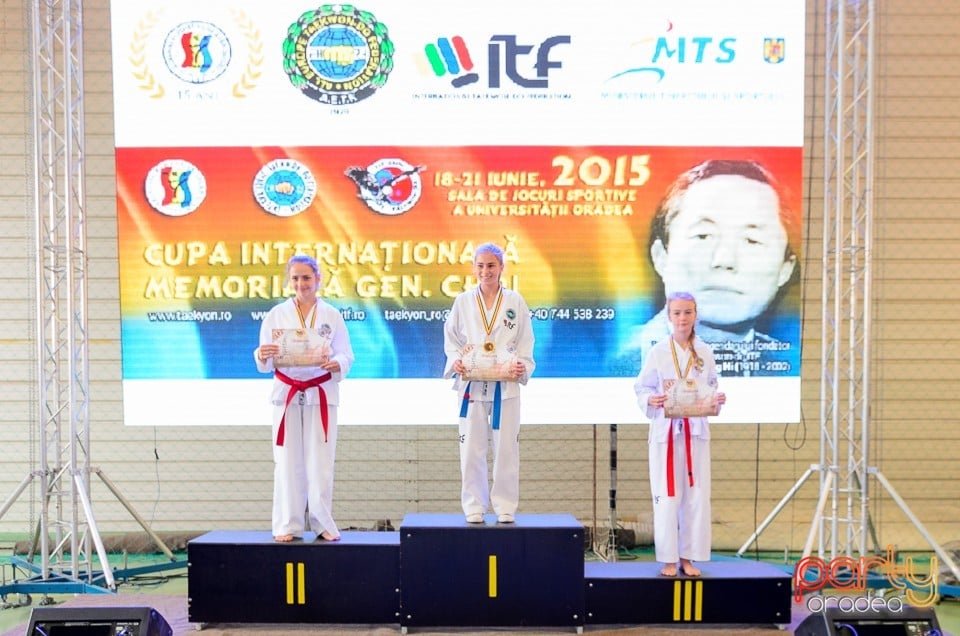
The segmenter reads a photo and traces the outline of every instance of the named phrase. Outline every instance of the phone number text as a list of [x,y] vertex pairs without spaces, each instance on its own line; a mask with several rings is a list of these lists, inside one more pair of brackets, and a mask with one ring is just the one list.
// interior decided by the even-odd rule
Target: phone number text
[[531,317],[535,320],[563,320],[586,321],[607,321],[616,319],[616,313],[615,309],[608,307],[577,307],[573,308],[559,307],[539,307],[531,310]]

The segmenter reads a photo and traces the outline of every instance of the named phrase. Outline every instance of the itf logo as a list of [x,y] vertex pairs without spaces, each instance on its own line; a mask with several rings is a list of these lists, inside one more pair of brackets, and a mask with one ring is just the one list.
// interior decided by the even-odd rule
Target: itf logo
[[[552,59],[553,48],[561,44],[571,44],[570,35],[555,35],[543,40],[539,45],[527,44],[518,44],[516,35],[493,35],[487,45],[488,78],[487,87],[500,88],[503,77],[522,88],[548,88],[548,75],[551,70],[562,68],[562,62]],[[427,44],[423,50],[435,76],[453,75],[451,86],[460,87],[477,82],[480,76],[474,70],[474,63],[463,37],[455,36],[451,38],[441,37],[434,43]],[[518,69],[518,59],[532,54],[536,56],[533,68],[535,74],[532,78],[523,76]]]
[[431,43],[426,45],[424,51],[432,70],[437,77],[442,77],[448,73],[454,76],[451,82],[452,86],[459,87],[474,83],[479,80],[479,75],[472,71],[474,67],[469,51],[462,37],[456,36],[450,38],[442,37],[437,40],[436,44]]

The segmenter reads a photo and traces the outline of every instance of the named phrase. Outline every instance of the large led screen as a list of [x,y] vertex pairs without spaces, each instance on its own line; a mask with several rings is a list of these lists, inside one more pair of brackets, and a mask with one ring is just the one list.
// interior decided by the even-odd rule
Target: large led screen
[[493,240],[505,250],[504,286],[521,291],[532,311],[537,368],[523,394],[525,423],[598,424],[643,422],[632,388],[646,348],[669,332],[662,312],[665,291],[686,290],[698,296],[699,335],[713,346],[728,402],[717,422],[791,422],[799,420],[801,346],[799,292],[803,123],[804,2],[673,0],[658,2],[462,2],[375,0],[354,5],[279,1],[113,1],[112,21],[124,420],[130,425],[227,425],[268,423],[270,377],[257,372],[253,356],[263,315],[291,293],[285,287],[283,266],[294,253],[311,254],[322,266],[322,297],[342,312],[357,360],[341,387],[343,424],[454,424],[458,413],[451,381],[443,380],[443,322],[457,294],[474,286],[471,268],[474,246]]

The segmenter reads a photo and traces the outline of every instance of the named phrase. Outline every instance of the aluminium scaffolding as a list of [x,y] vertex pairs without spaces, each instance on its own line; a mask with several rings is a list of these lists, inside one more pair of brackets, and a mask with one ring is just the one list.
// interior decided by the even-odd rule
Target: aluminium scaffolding
[[872,246],[874,217],[874,90],[876,50],[876,1],[852,2],[845,0],[826,0],[825,17],[824,168],[823,191],[822,318],[820,404],[820,464],[812,464],[739,550],[741,557],[812,474],[819,474],[819,497],[802,555],[811,556],[815,546],[820,559],[861,556],[882,553],[870,515],[872,477],[876,479],[959,581],[960,572],[950,555],[936,542],[870,457],[872,425],[870,409],[871,387]]
[[[24,2],[29,37],[30,97],[32,121],[32,198],[34,220],[36,299],[37,428],[35,441],[39,448],[34,467],[0,508],[0,519],[31,484],[39,483],[39,511],[33,546],[27,559],[13,558],[14,567],[33,573],[32,577],[0,586],[0,598],[11,592],[71,593],[116,591],[116,582],[92,509],[90,476],[97,475],[175,566],[176,558],[100,469],[90,465],[89,350],[87,323],[87,257],[84,166],[83,20],[81,0],[42,0]],[[142,572],[166,568],[145,567]]]

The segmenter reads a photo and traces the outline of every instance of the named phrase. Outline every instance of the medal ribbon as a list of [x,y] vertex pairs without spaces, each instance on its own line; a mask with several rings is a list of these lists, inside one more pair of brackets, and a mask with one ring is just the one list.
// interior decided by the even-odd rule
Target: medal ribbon
[[692,366],[694,357],[691,353],[684,371],[681,375],[679,363],[674,340],[671,335],[670,341],[673,360],[678,379],[683,379],[687,377]]
[[[298,317],[302,328],[306,329],[307,327],[306,322],[301,309],[299,302],[295,299],[295,304],[297,311]],[[311,309],[312,313],[310,324],[310,329],[314,329],[317,316],[317,306],[316,302]]]
[[477,301],[486,334],[489,337],[496,323],[496,319],[501,306],[503,295],[503,289],[501,285],[498,291],[497,298],[492,313],[488,321],[487,312],[483,300],[481,291],[479,287],[477,289]]
[[[671,418],[670,430],[668,436],[666,465],[667,479],[667,497],[675,497],[674,452],[673,442],[674,434],[674,420]],[[683,424],[686,452],[687,472],[690,486],[694,486],[694,479],[692,469],[692,453],[689,418],[683,418]],[[686,378],[692,366],[694,355],[690,355],[685,369],[682,374],[673,337],[671,335],[670,340],[673,360],[678,379]]]

